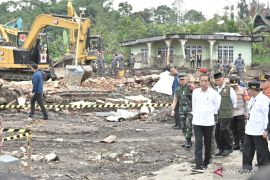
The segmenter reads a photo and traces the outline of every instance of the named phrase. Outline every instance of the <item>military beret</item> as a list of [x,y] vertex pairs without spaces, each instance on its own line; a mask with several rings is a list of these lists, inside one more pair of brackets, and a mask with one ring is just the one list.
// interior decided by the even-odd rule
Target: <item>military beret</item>
[[270,80],[270,75],[268,74],[264,74],[260,76],[259,75],[259,80],[262,81]]
[[206,68],[200,68],[199,71],[201,73],[207,73],[208,71],[208,69]]
[[232,86],[234,86],[239,84],[240,83],[240,79],[239,78],[235,76],[231,76],[229,79],[231,87]]
[[218,72],[214,74],[214,79],[217,79],[223,77],[223,76],[222,72]]
[[248,82],[248,88],[253,89],[259,89],[260,87],[260,83],[258,82]]

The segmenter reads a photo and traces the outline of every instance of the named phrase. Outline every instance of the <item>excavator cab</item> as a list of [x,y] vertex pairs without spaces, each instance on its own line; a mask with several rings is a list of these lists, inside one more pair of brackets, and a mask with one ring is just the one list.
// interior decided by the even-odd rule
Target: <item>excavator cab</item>
[[24,43],[28,35],[28,32],[18,32],[17,39],[16,44],[17,42],[17,47],[19,47],[20,48]]
[[87,46],[88,59],[92,60],[96,60],[97,56],[98,56],[98,52],[103,50],[103,41],[100,35],[92,35],[88,37],[87,42],[88,43]]

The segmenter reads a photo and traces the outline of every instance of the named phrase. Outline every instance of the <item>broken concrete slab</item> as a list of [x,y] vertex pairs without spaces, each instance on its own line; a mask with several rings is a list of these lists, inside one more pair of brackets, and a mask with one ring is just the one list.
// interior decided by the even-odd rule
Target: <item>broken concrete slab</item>
[[96,112],[96,116],[99,117],[107,117],[115,114],[115,112],[111,111],[109,112]]
[[149,114],[155,111],[155,108],[150,106],[142,106],[140,109],[140,113],[143,114]]
[[110,143],[115,142],[115,141],[117,137],[118,136],[112,135],[109,136],[101,141],[102,142],[106,143]]
[[113,114],[107,117],[106,120],[112,122],[118,122],[126,120],[130,120],[135,119],[137,118],[139,113],[136,111],[131,111],[124,109],[117,109],[117,112],[113,112]]
[[105,98],[105,102],[107,103],[116,104],[124,104],[128,103],[128,100],[120,98],[115,99],[111,98]]
[[55,153],[51,153],[46,155],[45,154],[45,158],[47,162],[56,161],[60,160],[59,159],[59,158]]
[[141,95],[137,95],[139,96],[125,96],[124,99],[126,99],[130,101],[130,103],[151,103],[151,100]]

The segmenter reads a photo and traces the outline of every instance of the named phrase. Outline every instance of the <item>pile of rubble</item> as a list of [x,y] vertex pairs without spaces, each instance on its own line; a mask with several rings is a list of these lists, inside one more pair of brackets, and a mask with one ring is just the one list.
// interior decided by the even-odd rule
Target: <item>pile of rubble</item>
[[149,87],[149,86],[152,87],[159,79],[159,75],[155,74],[151,75],[143,76],[137,76],[129,78],[115,78],[105,77],[89,78],[85,80],[82,84],[83,87],[86,87],[92,89],[90,90],[105,91],[113,91],[122,86],[125,86],[127,90],[128,89],[132,89],[134,88],[139,89],[146,86]]

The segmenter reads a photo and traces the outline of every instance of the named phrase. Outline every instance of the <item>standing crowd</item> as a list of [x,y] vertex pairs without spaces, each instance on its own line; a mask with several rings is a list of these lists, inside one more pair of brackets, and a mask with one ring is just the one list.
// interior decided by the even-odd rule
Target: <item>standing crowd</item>
[[[270,115],[269,111],[270,105],[270,75],[266,74],[261,75],[259,79],[247,83],[247,87],[243,87],[239,76],[231,75],[227,83],[222,72],[216,72],[212,78],[204,67],[200,69],[200,76],[198,81],[194,83],[194,78],[186,75],[182,73],[178,73],[176,67],[170,69],[171,73],[174,77],[174,81],[172,87],[173,97],[173,101],[172,105],[173,109],[172,114],[175,118],[175,124],[173,128],[182,130],[185,141],[181,146],[189,150],[192,145],[191,136],[195,135],[195,165],[191,171],[203,173],[212,159],[212,156],[229,156],[235,150],[239,150],[243,153],[242,160],[242,171],[250,172],[253,169],[252,162],[256,151],[258,167],[266,166],[270,161],[270,155],[268,147],[268,134],[270,130]],[[236,63],[242,62],[240,55]],[[219,150],[213,153],[214,146]]]

